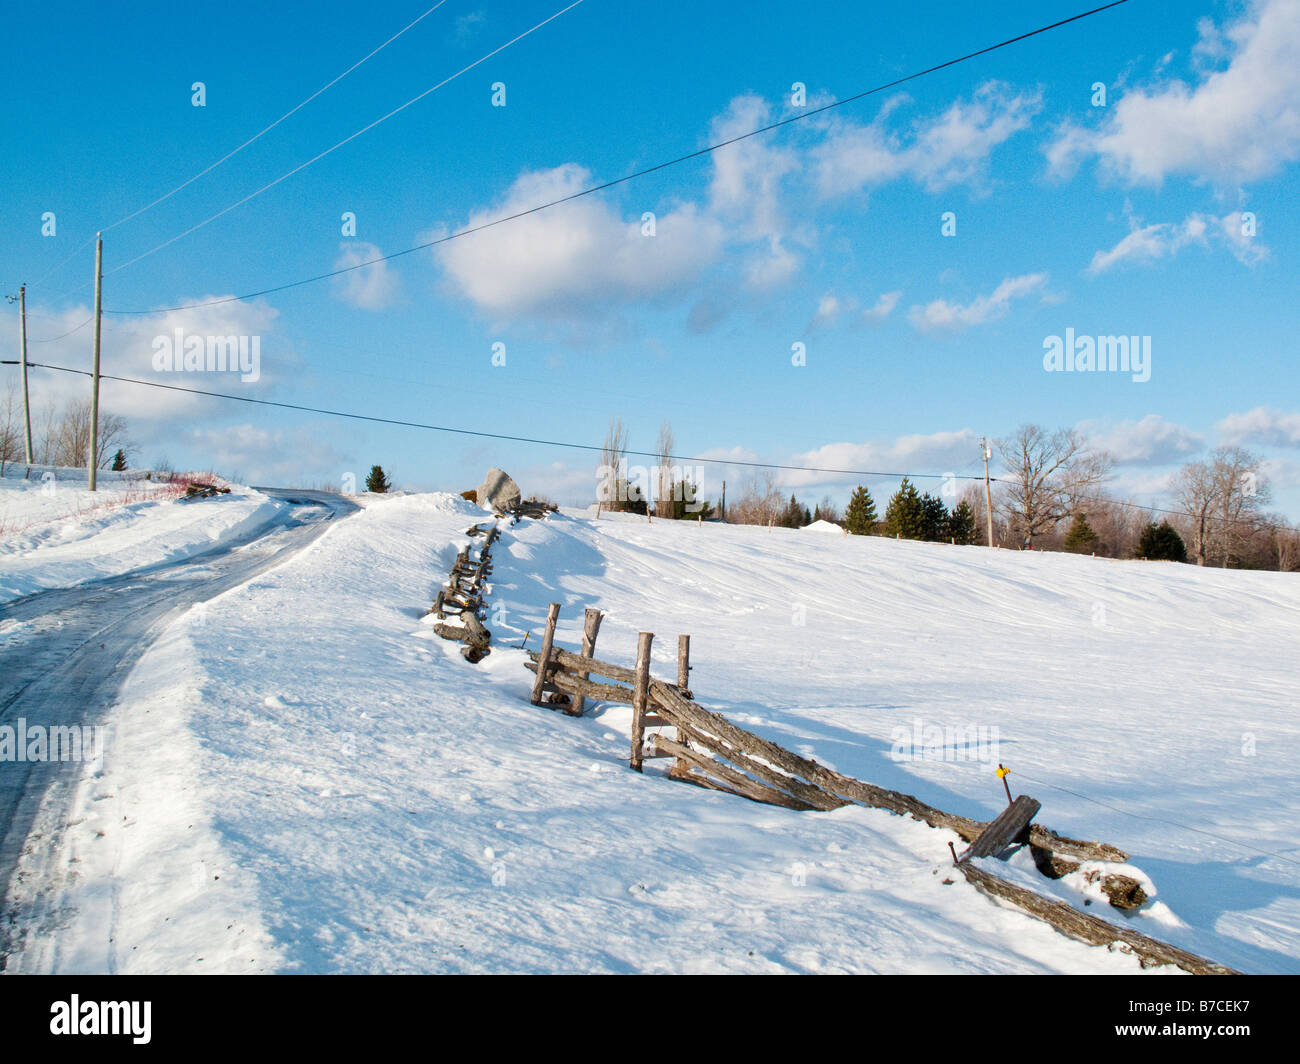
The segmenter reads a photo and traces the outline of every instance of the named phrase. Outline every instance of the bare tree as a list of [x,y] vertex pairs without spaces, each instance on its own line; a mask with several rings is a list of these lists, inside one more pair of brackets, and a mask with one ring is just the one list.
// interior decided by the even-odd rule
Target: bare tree
[[1176,476],[1173,487],[1180,506],[1189,513],[1193,552],[1198,565],[1218,563],[1226,566],[1239,558],[1242,548],[1263,527],[1262,510],[1269,498],[1269,489],[1259,472],[1260,461],[1258,457],[1239,447],[1219,447],[1205,460],[1186,464]]
[[601,467],[597,470],[598,486],[598,500],[611,510],[633,510],[644,514],[645,501],[641,485],[631,485],[628,480],[629,471],[627,465],[628,431],[621,417],[615,416],[610,420],[601,454]]
[[1269,531],[1270,560],[1279,572],[1289,572],[1300,570],[1300,534],[1288,526],[1281,515],[1271,515],[1271,524]]
[[658,457],[657,490],[656,494],[655,515],[662,518],[671,519],[674,515],[674,502],[673,497],[674,483],[672,463],[672,455],[675,445],[671,424],[665,419],[660,425],[656,448]]
[[621,417],[617,416],[610,419],[605,440],[601,454],[602,465],[612,470],[615,477],[621,473],[625,461],[628,442],[628,431]]
[[760,474],[755,473],[742,488],[737,498],[728,501],[725,519],[728,523],[739,524],[774,525],[779,521],[786,507],[786,501],[777,486],[775,474],[770,470],[765,470]]
[[[91,401],[83,399],[69,402],[62,417],[54,431],[52,460],[54,464],[64,466],[84,466],[89,460],[91,425]],[[128,450],[132,446],[126,437],[127,424],[125,417],[100,410],[97,426],[97,462],[99,469],[107,468],[116,449]]]
[[16,385],[12,380],[8,383],[3,404],[0,408],[0,475],[3,475],[7,463],[17,461],[20,455],[26,455],[23,437],[23,425],[19,408]]
[[38,462],[43,465],[55,464],[54,456],[57,444],[58,428],[58,414],[56,404],[51,400],[45,405],[39,438],[40,442],[38,447],[34,442],[34,448]]
[[995,442],[1008,472],[1001,497],[1012,528],[1032,544],[1034,538],[1054,530],[1060,521],[1076,512],[1087,498],[1095,494],[1110,475],[1112,460],[1106,453],[1091,450],[1075,429],[1062,429],[1050,434],[1038,425],[1022,425],[1012,436]]

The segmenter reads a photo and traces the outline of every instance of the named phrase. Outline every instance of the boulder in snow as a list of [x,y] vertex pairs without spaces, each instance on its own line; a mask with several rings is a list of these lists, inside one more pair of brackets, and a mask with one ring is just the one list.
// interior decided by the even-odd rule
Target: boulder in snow
[[477,490],[477,502],[481,505],[488,506],[496,513],[508,513],[513,511],[521,504],[521,493],[519,487],[503,470],[493,467],[487,474],[484,482]]

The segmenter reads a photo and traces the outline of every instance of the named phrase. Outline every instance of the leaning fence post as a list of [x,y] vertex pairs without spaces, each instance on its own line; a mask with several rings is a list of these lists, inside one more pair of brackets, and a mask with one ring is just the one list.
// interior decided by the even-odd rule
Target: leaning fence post
[[[587,658],[593,657],[598,632],[603,615],[599,609],[588,607],[585,611],[584,630],[581,648],[581,656]],[[571,708],[567,709],[566,713],[571,716],[580,717],[583,713],[585,702],[584,696],[580,694],[575,694]],[[580,677],[587,680],[591,673],[583,672]]]
[[642,748],[644,741],[644,721],[647,714],[647,709],[650,675],[650,658],[653,633],[643,632],[638,635],[637,653],[633,691],[633,712],[631,758],[631,767],[638,772],[642,771]]
[[537,664],[536,678],[533,686],[531,702],[535,705],[541,705],[546,676],[552,651],[556,624],[560,607],[560,603],[551,603],[549,605],[543,641]]

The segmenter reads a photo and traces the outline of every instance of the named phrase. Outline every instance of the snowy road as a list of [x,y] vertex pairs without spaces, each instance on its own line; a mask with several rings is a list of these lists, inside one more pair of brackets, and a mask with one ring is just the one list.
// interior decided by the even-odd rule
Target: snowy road
[[[0,605],[0,725],[91,728],[108,724],[106,717],[133,665],[165,626],[181,614],[289,559],[320,536],[333,520],[358,509],[342,497],[322,492],[260,489],[279,505],[272,518],[204,553],[176,562],[165,562],[92,583],[45,591]],[[21,950],[27,928],[16,921],[10,897],[19,855],[28,852],[24,875],[57,853],[67,821],[66,801],[84,766],[73,761],[12,761],[0,763],[0,882],[5,888],[4,916],[0,929],[0,971],[10,953]]]

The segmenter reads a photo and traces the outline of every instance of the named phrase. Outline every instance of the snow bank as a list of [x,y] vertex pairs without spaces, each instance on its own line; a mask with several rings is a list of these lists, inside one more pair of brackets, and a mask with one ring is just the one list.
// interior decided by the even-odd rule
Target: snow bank
[[[599,520],[567,513],[503,528],[489,600],[495,651],[477,668],[432,633],[424,615],[467,526],[483,514],[455,496],[396,498],[337,524],[304,555],[223,596],[177,626],[135,668],[103,777],[84,784],[66,926],[45,955],[17,958],[20,969],[153,971],[1138,972],[1134,958],[1070,941],[1038,921],[988,901],[948,869],[947,833],[873,809],[798,814],[667,781],[655,761],[639,776],[626,768],[630,709],[602,704],[578,721],[531,705],[521,639],[535,647],[549,601],[563,603],[558,641],[576,647],[584,605],[606,609],[598,655],[630,664],[638,631],[655,631],[655,672],[673,676],[677,633],[692,634],[692,687],[701,703],[801,754],[957,813],[989,819],[1003,806],[996,762],[1011,766],[1010,785],[1043,801],[1040,821],[1067,834],[1119,844],[1158,896],[1129,921],[1134,927],[1248,972],[1286,972],[1300,967],[1300,909],[1293,649],[1300,632],[1300,586],[1293,577],[850,537],[802,537],[797,530]],[[1004,873],[1081,904],[1093,889],[1084,879],[1047,884],[1020,857]]]
[[34,466],[28,477],[24,466],[10,465],[0,480],[0,603],[44,589],[71,586],[153,565],[191,557],[259,527],[283,509],[283,505],[252,489],[231,485],[231,494],[184,502],[177,497],[179,487],[149,479],[138,471],[100,473],[97,492],[87,490],[84,470]]

